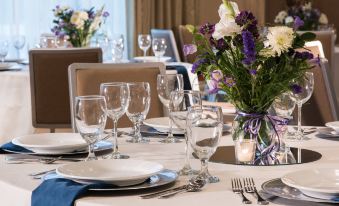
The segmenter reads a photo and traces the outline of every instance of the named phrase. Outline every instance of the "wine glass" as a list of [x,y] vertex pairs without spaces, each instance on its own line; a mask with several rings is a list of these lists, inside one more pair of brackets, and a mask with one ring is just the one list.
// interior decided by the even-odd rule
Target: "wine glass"
[[97,95],[91,95],[89,96],[79,96],[75,98],[75,120],[76,126],[82,137],[85,140],[89,147],[89,152],[88,156],[84,161],[97,160],[94,151],[94,144],[98,141],[102,134],[104,130],[106,122],[106,104],[105,97]]
[[202,108],[196,107],[189,108],[187,119],[187,135],[194,152],[199,158],[201,162],[201,170],[196,178],[204,180],[209,183],[214,183],[219,182],[219,178],[211,175],[208,170],[208,161],[212,154],[216,151],[218,144],[220,138],[222,134],[223,124],[223,118],[222,111],[221,107],[207,106],[203,106]]
[[9,46],[9,44],[7,40],[3,40],[1,41],[0,39],[0,58],[2,63],[4,63],[5,59],[6,55],[7,57]]
[[104,96],[106,101],[107,106],[107,110],[106,110],[108,117],[110,117],[113,121],[113,127],[112,131],[114,144],[113,153],[112,151],[111,158],[114,159],[125,159],[129,158],[129,156],[120,154],[118,150],[117,126],[117,123],[120,117],[126,112],[128,105],[129,93],[129,89],[127,83],[119,82],[115,82],[113,83],[102,83],[100,86],[100,95]]
[[296,102],[298,109],[298,128],[296,133],[295,136],[297,140],[305,140],[309,139],[307,137],[303,135],[303,132],[301,126],[301,113],[302,105],[309,100],[313,92],[314,86],[314,80],[313,73],[311,72],[305,72],[305,76],[300,80],[298,81],[294,81],[292,87],[291,96]]
[[149,139],[147,139],[141,135],[140,130],[140,125],[142,124],[146,117],[149,111],[150,105],[151,96],[150,95],[150,87],[149,83],[145,82],[135,82],[131,83],[128,83],[128,85],[130,93],[129,104],[126,113],[129,119],[133,122],[134,126],[134,135],[131,139],[127,140],[127,142],[136,143],[145,143],[149,142]]
[[183,168],[179,171],[179,175],[192,175],[194,172],[191,167],[190,164],[190,149],[186,132],[186,119],[188,111],[188,108],[195,107],[201,108],[202,104],[201,96],[200,91],[185,90],[181,90],[179,91],[175,91],[171,92],[170,101],[170,115],[169,113],[170,118],[177,127],[185,131],[184,133],[185,135],[185,163]]
[[166,41],[164,38],[154,38],[152,42],[152,49],[155,56],[157,57],[158,61],[160,61],[160,59],[165,53],[167,48]]
[[116,34],[112,35],[112,61],[115,62],[121,62],[122,58],[123,60],[124,43],[124,38],[122,34]]
[[56,36],[42,35],[40,38],[40,47],[43,48],[57,48],[57,38]]
[[[170,109],[169,105],[170,101],[170,95],[172,91],[178,91],[183,90],[183,75],[181,74],[159,74],[157,77],[157,88],[158,96],[160,100],[168,110],[170,115]],[[167,138],[160,141],[160,142],[165,143],[173,143],[180,142],[178,139],[174,138],[172,131],[172,121],[170,117],[169,122],[169,129]]]
[[25,36],[21,35],[16,35],[18,36],[14,36],[13,39],[13,44],[16,49],[17,53],[17,58],[20,59],[20,50],[24,47],[25,43]]
[[146,57],[147,51],[150,47],[151,45],[151,36],[148,34],[139,34],[138,37],[138,44],[140,49],[143,50],[144,54],[144,57]]

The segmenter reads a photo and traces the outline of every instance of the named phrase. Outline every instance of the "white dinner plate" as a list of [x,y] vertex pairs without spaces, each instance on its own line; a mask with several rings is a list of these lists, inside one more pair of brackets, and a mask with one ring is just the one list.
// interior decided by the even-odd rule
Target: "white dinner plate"
[[339,133],[338,133],[334,130],[332,128],[326,127],[320,127],[322,128],[317,128],[318,136],[329,137],[337,137],[337,138],[339,137]]
[[38,134],[35,134],[18,137],[12,140],[13,144],[23,147],[36,153],[51,154],[60,154],[69,153],[75,151],[83,150],[87,148],[87,144],[80,135],[79,133],[42,133]]
[[16,64],[14,63],[4,62],[6,63],[0,63],[0,70],[5,70],[9,69]]
[[161,57],[160,59],[154,56],[137,56],[139,57],[134,57],[134,60],[142,62],[167,62],[171,60],[171,57],[165,56]]
[[317,198],[322,199],[333,199],[339,196],[339,168],[322,168],[320,169],[310,169],[293,172],[288,174],[281,178],[282,182],[287,185],[299,189],[303,193],[308,196]]
[[[152,118],[144,120],[144,125],[146,125],[155,129],[160,132],[165,133],[167,133],[169,130],[169,117],[160,117],[158,118]],[[174,123],[172,126],[172,133],[175,134],[184,134],[184,131],[176,126]]]
[[332,122],[327,122],[325,125],[325,126],[333,129],[334,130],[338,133],[339,133],[339,121],[334,121]]
[[56,173],[66,178],[72,179],[76,181],[85,182],[102,182],[119,186],[126,186],[139,184],[143,182],[151,176],[158,173],[164,169],[162,165],[158,163],[154,162],[140,160],[124,159],[108,159],[104,160],[92,161],[79,162],[68,164],[57,168]]

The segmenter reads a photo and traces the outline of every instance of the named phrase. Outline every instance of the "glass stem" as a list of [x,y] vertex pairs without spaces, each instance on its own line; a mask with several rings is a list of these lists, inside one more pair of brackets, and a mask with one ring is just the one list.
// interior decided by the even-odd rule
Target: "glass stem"
[[147,51],[146,49],[142,50],[144,51],[144,57],[146,57]]
[[140,127],[140,123],[138,120],[135,125],[135,135],[137,140],[140,140],[141,138]]
[[89,153],[87,159],[90,159],[88,160],[92,159],[96,159],[96,157],[94,151],[94,145],[95,144],[91,143],[89,145],[89,152],[88,150]]
[[189,162],[190,158],[190,148],[188,143],[188,139],[186,129],[185,131],[185,135],[184,133],[185,137],[185,162],[184,167],[187,168],[191,168],[190,165],[190,160]]
[[119,153],[118,150],[118,146],[117,131],[117,120],[115,119],[113,119],[113,132],[112,130],[113,136],[114,146],[113,150],[113,154],[115,154]]
[[200,174],[208,174],[208,159],[204,158],[202,159],[201,160],[201,169]]
[[297,133],[297,137],[300,141],[302,138],[301,123],[301,114],[302,104],[300,103],[297,104],[298,108],[298,128]]
[[[169,118],[169,129],[167,139],[172,139],[173,137],[172,129],[173,125],[173,122],[171,118]],[[168,109],[169,113],[169,117],[171,112],[171,111],[172,110]]]

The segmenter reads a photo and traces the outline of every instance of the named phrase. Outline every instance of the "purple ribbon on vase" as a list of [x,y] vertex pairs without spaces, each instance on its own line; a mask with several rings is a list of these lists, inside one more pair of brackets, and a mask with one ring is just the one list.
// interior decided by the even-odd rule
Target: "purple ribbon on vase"
[[[239,116],[247,118],[244,123],[244,132],[250,134],[251,139],[255,139],[257,151],[259,152],[259,155],[256,155],[256,160],[255,158],[254,164],[258,164],[262,163],[269,166],[270,162],[279,163],[275,156],[274,157],[274,152],[277,152],[280,147],[281,142],[280,137],[281,132],[282,134],[282,127],[287,125],[289,120],[281,117],[277,116],[270,115],[266,113],[262,114],[258,113],[250,113],[250,114],[238,111],[237,112],[237,116]],[[260,143],[259,136],[261,125],[262,120],[269,122],[272,126],[274,134],[270,135],[270,139],[269,140],[270,144],[265,146],[265,143]]]

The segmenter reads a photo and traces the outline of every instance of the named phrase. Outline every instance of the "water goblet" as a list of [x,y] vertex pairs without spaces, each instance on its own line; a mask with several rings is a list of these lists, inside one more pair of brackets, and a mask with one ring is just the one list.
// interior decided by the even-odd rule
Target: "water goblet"
[[186,122],[188,110],[189,108],[196,107],[201,108],[202,104],[201,96],[200,91],[185,90],[181,90],[179,91],[175,91],[171,92],[170,101],[170,115],[169,113],[170,118],[177,127],[183,130],[184,130],[185,138],[185,163],[183,168],[179,171],[179,175],[191,175],[196,171],[193,171],[190,165],[190,144],[189,146],[186,130]]
[[25,43],[25,36],[21,35],[16,35],[18,36],[14,36],[13,39],[13,44],[17,52],[17,57],[19,60],[20,56],[20,50],[24,47]]
[[118,147],[117,123],[120,117],[126,112],[128,105],[129,93],[129,89],[127,83],[119,82],[114,82],[110,83],[102,83],[100,86],[100,95],[104,96],[106,101],[107,107],[107,111],[106,109],[107,116],[111,118],[113,121],[113,126],[112,133],[114,144],[113,151],[111,155],[112,160],[113,159],[126,159],[130,157],[127,155],[120,154]]
[[214,183],[219,182],[219,178],[211,175],[208,170],[208,161],[212,154],[216,151],[218,144],[220,138],[222,134],[223,122],[223,118],[222,111],[221,107],[205,106],[201,108],[197,108],[195,107],[189,108],[187,119],[187,135],[194,152],[199,158],[201,162],[201,170],[195,178],[204,180],[209,183]]
[[82,137],[85,140],[89,147],[89,152],[88,156],[84,161],[97,160],[94,151],[94,144],[98,141],[102,134],[104,130],[106,123],[106,104],[105,97],[97,95],[91,95],[89,96],[79,96],[75,98],[75,120],[76,126]]
[[139,34],[138,37],[138,44],[140,49],[143,50],[144,54],[144,58],[146,56],[148,48],[149,49],[151,45],[151,36],[148,34]]
[[154,38],[152,42],[152,49],[155,56],[157,57],[158,61],[160,61],[161,57],[164,56],[165,53],[167,48],[166,41],[164,38]]
[[[157,88],[158,96],[163,105],[168,109],[170,115],[170,109],[169,105],[170,101],[170,95],[172,91],[179,91],[183,90],[183,75],[181,74],[159,74],[157,77]],[[172,125],[173,123],[171,119],[169,119],[169,129],[167,138],[160,141],[160,142],[165,143],[173,143],[180,142],[178,139],[174,138],[172,131]]]
[[4,40],[5,41],[0,41],[0,58],[2,63],[4,63],[5,59],[6,55],[7,56],[9,48],[9,44],[8,41]]
[[115,62],[121,62],[122,58],[123,60],[124,44],[124,38],[122,34],[116,34],[112,35],[112,61]]
[[298,108],[298,128],[295,137],[298,140],[307,140],[310,139],[303,135],[303,132],[301,126],[301,115],[302,105],[309,100],[313,92],[314,86],[314,80],[313,73],[311,72],[305,72],[305,76],[300,80],[297,80],[293,82],[293,84],[291,94],[291,98],[295,100]]
[[140,130],[140,125],[142,124],[146,117],[149,111],[150,105],[151,96],[150,95],[150,87],[149,83],[145,82],[135,82],[133,83],[128,83],[129,91],[130,91],[130,95],[128,107],[126,113],[129,119],[133,122],[134,128],[134,134],[132,138],[128,140],[127,141],[127,142],[134,143],[146,143],[150,140],[146,138],[141,135]]

